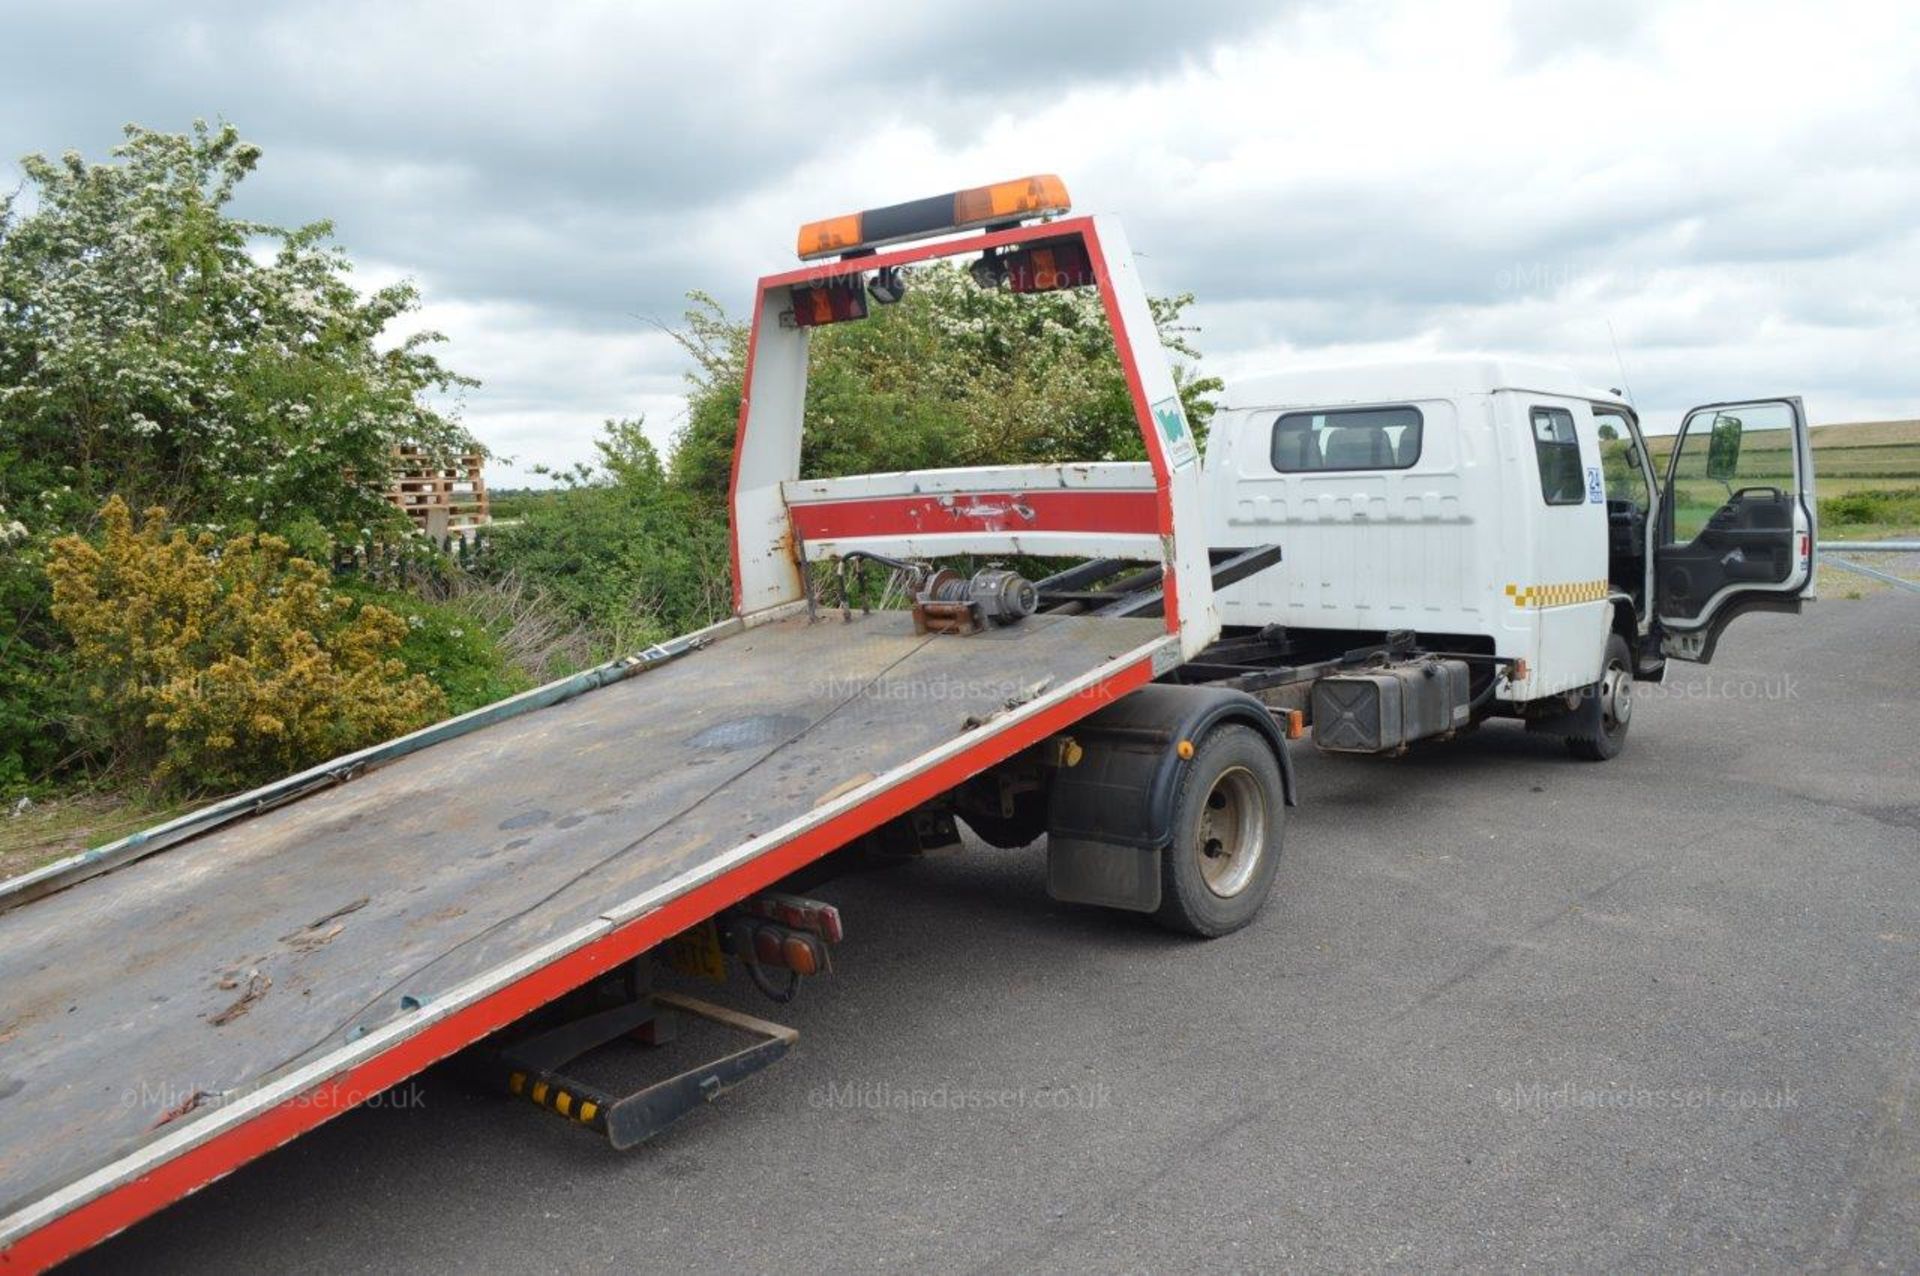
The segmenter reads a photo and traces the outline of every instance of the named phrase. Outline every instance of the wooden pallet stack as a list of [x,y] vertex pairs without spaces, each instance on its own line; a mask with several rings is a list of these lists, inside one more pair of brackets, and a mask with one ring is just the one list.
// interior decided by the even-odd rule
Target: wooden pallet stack
[[447,458],[437,457],[416,446],[402,446],[395,448],[388,499],[409,516],[420,532],[437,539],[450,535],[464,535],[490,521],[489,503],[483,475],[483,458],[476,454]]

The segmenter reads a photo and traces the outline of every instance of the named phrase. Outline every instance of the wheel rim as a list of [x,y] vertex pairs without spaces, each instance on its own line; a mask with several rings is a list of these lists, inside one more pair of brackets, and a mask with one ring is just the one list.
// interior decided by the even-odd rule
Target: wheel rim
[[1202,808],[1196,840],[1196,854],[1201,875],[1211,893],[1222,898],[1231,898],[1246,888],[1265,850],[1267,816],[1264,795],[1254,774],[1246,768],[1237,766],[1225,770],[1215,781]]
[[1631,671],[1619,662],[1612,662],[1607,669],[1600,686],[1603,727],[1609,733],[1624,729],[1630,720],[1633,696],[1633,679]]

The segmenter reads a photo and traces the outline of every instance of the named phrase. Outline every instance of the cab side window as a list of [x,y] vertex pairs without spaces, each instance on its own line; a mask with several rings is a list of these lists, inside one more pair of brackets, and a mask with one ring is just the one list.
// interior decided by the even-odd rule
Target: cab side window
[[1531,409],[1531,421],[1544,499],[1548,505],[1569,505],[1583,503],[1587,498],[1574,419],[1571,412],[1563,408],[1535,407]]

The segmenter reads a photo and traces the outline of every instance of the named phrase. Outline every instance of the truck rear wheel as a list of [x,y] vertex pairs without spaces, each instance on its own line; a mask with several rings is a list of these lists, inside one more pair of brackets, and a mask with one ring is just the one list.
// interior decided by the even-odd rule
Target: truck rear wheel
[[1589,761],[1609,760],[1622,752],[1630,724],[1633,696],[1633,658],[1625,639],[1617,632],[1608,637],[1600,680],[1588,688],[1575,715],[1579,728],[1566,737],[1567,748],[1574,757]]
[[1269,742],[1251,727],[1231,724],[1217,727],[1203,738],[1180,781],[1175,801],[1172,843],[1162,856],[1162,901],[1154,917],[1167,928],[1205,937],[1224,935],[1247,925],[1259,911],[1269,893],[1281,852],[1285,807],[1282,776]]

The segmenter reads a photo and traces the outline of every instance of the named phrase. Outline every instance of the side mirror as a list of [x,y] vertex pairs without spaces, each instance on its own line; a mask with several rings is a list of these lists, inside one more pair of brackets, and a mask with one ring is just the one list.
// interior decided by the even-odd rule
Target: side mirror
[[1641,470],[1641,459],[1638,445],[1630,442],[1626,447],[1624,453],[1624,462],[1630,470],[1637,473]]
[[1742,435],[1742,423],[1738,417],[1718,415],[1713,422],[1709,439],[1706,469],[1707,477],[1729,483],[1736,475]]

